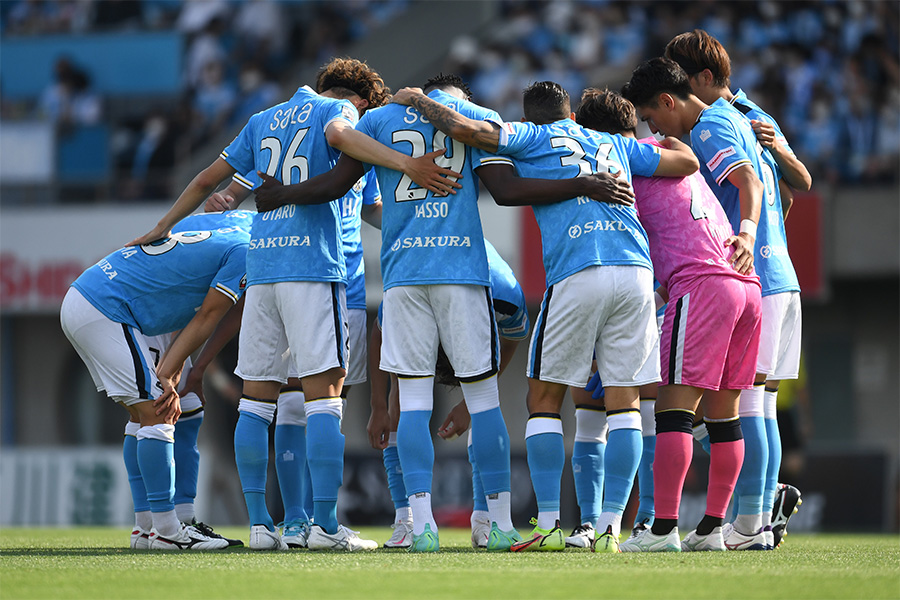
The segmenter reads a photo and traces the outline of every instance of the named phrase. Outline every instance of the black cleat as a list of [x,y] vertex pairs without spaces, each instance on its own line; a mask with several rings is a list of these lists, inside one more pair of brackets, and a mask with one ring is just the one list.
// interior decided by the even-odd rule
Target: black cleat
[[782,543],[784,538],[787,534],[787,525],[790,518],[798,511],[799,507],[802,503],[801,494],[797,488],[788,484],[778,484],[772,515],[771,525],[774,539],[773,549],[779,547]]

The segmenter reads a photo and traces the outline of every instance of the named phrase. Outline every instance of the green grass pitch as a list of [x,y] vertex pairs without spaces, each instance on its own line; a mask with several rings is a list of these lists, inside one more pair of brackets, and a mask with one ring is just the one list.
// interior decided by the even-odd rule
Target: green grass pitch
[[[760,552],[602,555],[580,550],[552,553],[494,554],[470,549],[467,530],[441,529],[442,552],[432,555],[411,555],[402,551],[381,550],[367,553],[329,554],[299,550],[281,553],[263,553],[242,549],[219,552],[168,553],[127,550],[129,530],[105,528],[45,529],[5,529],[0,532],[0,598],[7,600],[22,598],[238,599],[283,598],[311,600],[349,598],[429,599],[434,598],[565,598],[734,599],[900,598],[900,538],[895,535],[791,535],[776,552]],[[363,528],[363,536],[382,541],[391,535],[388,528]],[[247,539],[247,528],[221,528],[222,534]]]

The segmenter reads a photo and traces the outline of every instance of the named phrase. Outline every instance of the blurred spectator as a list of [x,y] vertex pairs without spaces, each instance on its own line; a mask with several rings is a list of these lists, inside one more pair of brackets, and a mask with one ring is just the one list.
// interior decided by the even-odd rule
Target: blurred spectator
[[58,59],[54,67],[55,80],[42,94],[40,104],[41,114],[63,128],[75,125],[90,125],[97,124],[102,116],[102,103],[100,97],[90,89],[90,78],[85,72],[73,64],[70,59],[63,57]]
[[247,61],[242,67],[239,77],[239,89],[240,99],[230,119],[230,124],[241,123],[246,123],[250,116],[279,102],[282,98],[282,93],[279,85],[254,61]]
[[281,3],[271,0],[250,0],[242,4],[234,20],[235,34],[238,40],[239,54],[245,58],[263,65],[271,71],[283,67],[287,58],[287,45],[289,33],[289,21]]
[[225,70],[225,62],[220,60],[211,60],[204,65],[199,82],[196,88],[193,103],[196,119],[193,125],[196,134],[195,141],[203,141],[216,132],[220,131],[229,119],[237,101],[237,93],[232,83],[226,79]]
[[93,23],[94,27],[101,30],[120,28],[137,29],[143,22],[143,4],[141,0],[98,0],[94,6]]

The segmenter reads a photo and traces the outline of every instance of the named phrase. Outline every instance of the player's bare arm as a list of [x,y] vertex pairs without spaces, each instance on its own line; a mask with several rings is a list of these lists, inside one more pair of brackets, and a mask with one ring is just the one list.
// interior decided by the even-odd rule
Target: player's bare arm
[[740,232],[726,240],[726,245],[734,246],[735,250],[728,260],[738,272],[744,274],[749,274],[753,266],[753,256],[756,234],[756,227],[759,221],[764,191],[764,185],[752,167],[748,164],[735,169],[728,176],[728,181],[738,188],[741,211],[741,223]]
[[783,179],[779,179],[778,183],[779,187],[782,205],[782,211],[783,219],[786,221],[789,212],[794,201],[794,189]]
[[472,120],[441,104],[428,97],[418,88],[403,88],[393,96],[392,102],[416,108],[432,125],[452,138],[467,145],[492,152],[496,152],[499,146],[500,130],[496,123]]
[[331,146],[366,164],[382,166],[406,174],[417,184],[437,194],[455,193],[454,188],[462,188],[455,180],[461,178],[461,174],[435,164],[432,159],[423,161],[397,151],[354,129],[342,121],[335,121],[326,128],[326,139]]
[[240,329],[245,296],[242,296],[238,301],[224,316],[208,339],[197,357],[193,362],[191,369],[182,391],[183,395],[192,392],[197,394],[204,406],[205,398],[203,392],[203,377],[212,360],[230,340],[234,338]]
[[233,176],[236,170],[221,157],[215,160],[211,165],[199,173],[188,185],[167,213],[150,232],[129,242],[126,246],[134,246],[149,243],[168,236],[173,226],[182,219],[194,212],[222,181]]
[[367,434],[370,445],[377,450],[382,450],[386,448],[388,443],[391,429],[390,417],[388,413],[389,375],[385,372],[380,370],[380,362],[382,337],[381,330],[375,325],[370,336],[368,361],[370,386],[370,401],[371,411],[369,421],[367,425]]
[[518,177],[514,168],[509,164],[483,165],[476,171],[492,195],[496,203],[503,206],[544,205],[584,196],[600,202],[630,206],[634,204],[634,194],[628,182],[614,174],[606,173],[597,173],[590,176],[556,180]]
[[689,146],[676,138],[670,136],[664,138],[659,144],[664,147],[660,152],[660,162],[654,174],[656,176],[681,177],[691,175],[699,169],[699,161]]
[[[157,368],[157,373],[160,383],[163,387],[163,394],[155,401],[153,405],[164,405],[171,396],[177,396],[176,390],[182,366],[187,357],[204,343],[210,336],[223,317],[234,305],[230,297],[215,289],[210,289],[198,311],[173,342],[171,346],[161,360]],[[157,413],[159,415],[164,408],[159,407]]]
[[456,438],[463,433],[468,430],[471,422],[471,417],[464,400],[460,400],[450,411],[443,422],[439,427],[437,432],[440,437],[445,440],[451,440]]
[[802,191],[810,191],[812,183],[812,177],[808,170],[802,162],[782,144],[777,139],[774,127],[771,123],[759,120],[751,120],[751,125],[758,140],[763,147],[769,149],[778,164],[784,179],[793,188]]
[[237,209],[245,199],[249,196],[251,191],[233,179],[224,190],[215,192],[208,197],[204,207],[204,212],[217,212]]

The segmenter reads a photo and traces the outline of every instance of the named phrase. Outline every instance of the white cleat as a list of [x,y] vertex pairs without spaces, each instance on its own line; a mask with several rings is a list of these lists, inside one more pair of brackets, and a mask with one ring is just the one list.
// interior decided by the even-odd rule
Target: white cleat
[[473,516],[470,521],[471,523],[471,541],[472,547],[477,549],[479,548],[483,549],[486,548],[491,529],[491,522],[489,518],[484,519],[476,518]]
[[408,548],[412,545],[413,527],[413,523],[411,519],[406,520],[400,519],[392,527],[393,533],[390,539],[384,543],[383,548]]
[[755,550],[759,551],[772,549],[767,544],[766,537],[762,528],[754,534],[744,534],[736,530],[731,522],[723,526],[722,531],[725,546],[728,550],[743,551]]
[[150,532],[144,530],[137,526],[135,526],[130,537],[130,548],[134,550],[146,550],[150,549]]
[[307,548],[307,540],[309,533],[309,522],[296,520],[284,524],[281,537],[283,542],[290,548]]
[[565,543],[566,547],[586,548],[590,548],[595,539],[596,533],[592,524],[588,523],[583,523],[574,529],[571,535],[565,538]]
[[721,526],[714,528],[710,534],[704,535],[700,535],[694,530],[687,534],[681,543],[682,551],[688,552],[703,551],[724,551],[727,549],[725,545]]
[[271,531],[264,525],[255,525],[251,527],[249,542],[248,547],[253,550],[268,551],[275,551],[288,550],[288,546],[283,540],[281,535],[276,531]]
[[681,541],[676,527],[669,533],[665,535],[656,535],[648,528],[618,545],[620,552],[679,552],[682,550]]
[[178,532],[172,536],[162,536],[155,529],[151,530],[149,538],[149,548],[153,550],[221,550],[229,547],[228,541],[224,539],[212,538],[203,534],[192,526],[182,524]]
[[361,539],[356,531],[351,530],[340,524],[335,534],[328,534],[321,526],[315,524],[311,527],[309,536],[307,540],[307,545],[310,550],[345,551],[349,552],[374,550],[378,548],[377,541]]

